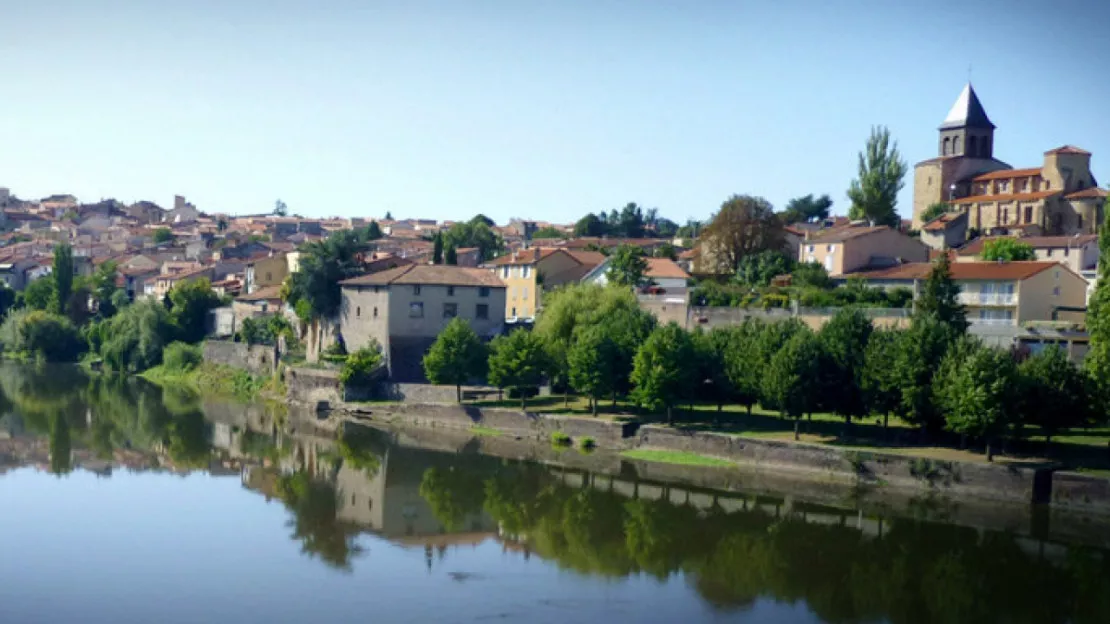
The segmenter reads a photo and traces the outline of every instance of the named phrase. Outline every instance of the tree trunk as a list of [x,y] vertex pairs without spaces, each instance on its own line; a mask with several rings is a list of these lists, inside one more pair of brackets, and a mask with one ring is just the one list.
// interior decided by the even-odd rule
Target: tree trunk
[[517,388],[521,393],[520,400],[521,398],[521,407],[522,411],[526,411],[527,403],[527,396],[524,388]]
[[564,387],[564,408],[570,407],[569,406],[569,389],[568,387]]
[[611,398],[612,402],[612,406],[614,410],[615,411],[617,404],[617,395],[616,391],[613,391]]
[[461,385],[456,384],[457,398],[457,402],[460,403],[462,402]]
[[594,417],[598,417],[598,400],[596,396],[591,397],[591,403],[592,413]]
[[960,449],[964,451],[967,447],[967,435],[968,434],[964,433],[960,435]]
[[794,418],[794,440],[799,442],[800,438],[800,426],[801,420],[800,416]]
[[844,416],[845,420],[843,432],[843,437],[848,437],[851,432],[851,414]]
[[746,407],[747,407],[747,415],[751,417],[753,409],[753,404],[749,403]]
[[990,437],[986,438],[986,458],[988,462],[993,462],[994,458],[993,450]]
[[673,425],[673,408],[669,404],[666,408],[666,416],[668,425]]
[[883,420],[883,424],[884,438],[889,438],[889,411],[884,412]]

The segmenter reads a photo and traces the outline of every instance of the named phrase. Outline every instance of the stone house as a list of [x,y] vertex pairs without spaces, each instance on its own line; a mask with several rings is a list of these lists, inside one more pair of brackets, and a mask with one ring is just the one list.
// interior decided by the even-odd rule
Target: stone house
[[259,289],[271,286],[281,286],[288,274],[288,263],[284,253],[272,253],[268,256],[259,257],[247,261],[245,265],[245,279],[244,284],[247,294],[252,293]]
[[457,317],[466,320],[478,335],[487,340],[501,333],[504,327],[506,286],[494,273],[485,269],[440,265],[407,265],[342,281],[342,300],[339,315],[339,330],[349,352],[376,341],[381,347],[394,380],[423,380],[421,358],[448,322]]
[[283,304],[280,295],[280,286],[267,286],[250,293],[240,295],[233,300],[232,305],[235,327],[239,327],[242,323],[243,319],[274,315],[281,312]]
[[1065,235],[1096,232],[1102,220],[1101,211],[1108,193],[1100,188],[1090,169],[1090,152],[1068,145],[1045,152],[1042,166],[1017,169],[993,157],[995,125],[991,122],[973,88],[967,84],[939,129],[938,157],[917,163],[914,172],[913,228],[922,228],[921,215],[931,204],[946,202],[969,215],[969,227],[987,234],[1036,234]]
[[821,264],[831,277],[837,277],[871,268],[889,267],[908,262],[928,262],[929,248],[919,240],[887,226],[872,226],[866,223],[854,223],[847,226],[825,230],[811,235],[800,245],[798,261]]
[[[961,289],[960,302],[967,306],[968,320],[973,324],[1016,326],[1029,321],[1082,320],[1084,313],[1074,311],[1086,307],[1087,280],[1066,266],[1054,261],[1025,261],[1021,262],[958,262],[951,264],[952,279]],[[906,287],[919,294],[932,269],[932,264],[925,262],[907,264],[885,269],[854,274],[872,286],[883,288]]]
[[957,211],[955,212],[947,212],[924,224],[920,231],[921,241],[930,248],[936,250],[946,250],[960,247],[966,242],[968,230],[968,218],[966,212]]

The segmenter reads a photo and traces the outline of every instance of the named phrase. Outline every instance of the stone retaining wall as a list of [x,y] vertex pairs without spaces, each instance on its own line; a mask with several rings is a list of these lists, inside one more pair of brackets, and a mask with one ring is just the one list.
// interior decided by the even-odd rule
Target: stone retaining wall
[[338,370],[319,369],[300,367],[290,367],[285,370],[285,381],[289,395],[298,402],[314,406],[322,401],[332,405],[341,403],[343,398],[340,394],[338,375]]
[[271,376],[277,368],[278,358],[277,348],[273,346],[255,345],[227,341],[209,340],[204,343],[203,350],[203,357],[206,362],[243,369],[257,376]]
[[1102,478],[1070,472],[1055,472],[1052,479],[1052,494],[1051,503],[1054,507],[1110,513],[1110,479]]

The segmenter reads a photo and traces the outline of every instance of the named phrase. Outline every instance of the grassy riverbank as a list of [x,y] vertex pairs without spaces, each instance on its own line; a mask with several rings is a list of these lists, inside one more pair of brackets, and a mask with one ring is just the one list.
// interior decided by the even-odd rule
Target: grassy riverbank
[[711,467],[728,467],[735,466],[735,463],[722,459],[689,452],[645,449],[622,451],[621,456],[632,459],[680,465]]
[[189,370],[171,369],[161,364],[138,375],[151,382],[163,386],[170,385],[189,388],[199,394],[233,398],[247,402],[268,399],[284,401],[286,390],[279,374],[269,377],[256,377],[242,369],[208,363],[203,363]]

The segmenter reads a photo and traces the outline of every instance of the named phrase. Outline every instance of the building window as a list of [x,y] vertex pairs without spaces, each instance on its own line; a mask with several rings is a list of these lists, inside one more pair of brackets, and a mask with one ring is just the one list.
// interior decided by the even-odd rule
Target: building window
[[454,296],[455,294],[455,290],[454,286],[448,286],[447,289],[447,296]]
[[528,278],[530,273],[530,267],[528,266],[524,266],[521,268],[522,272],[522,277],[524,278]]
[[455,318],[458,313],[457,303],[445,303],[443,309],[443,318]]
[[380,287],[378,286],[374,286],[373,292],[375,293],[379,293],[380,291]]
[[421,293],[421,286],[417,285],[413,285],[413,294],[416,295],[420,295]]
[[1032,206],[1025,206],[1024,211],[1025,212],[1024,217],[1024,222],[1028,224],[1028,223],[1032,223],[1032,210],[1033,210]]
[[953,138],[952,147],[952,151],[953,155],[957,155],[961,153],[960,142],[960,138],[961,137],[957,136]]
[[480,287],[478,293],[480,298],[481,297],[488,297],[491,290],[487,287]]
[[942,155],[946,156],[949,155],[950,149],[950,137],[945,137],[943,141]]
[[977,143],[977,139],[974,135],[968,138],[968,145],[969,155],[974,156],[978,156]]
[[512,307],[511,310],[511,317],[515,318],[517,314],[516,311],[516,307]]
[[359,305],[357,308],[356,306],[356,318],[361,316],[361,309]]
[[522,293],[521,297],[524,301],[528,299],[528,288],[524,287],[521,289]]
[[378,309],[375,305],[375,307],[373,307],[373,317],[376,318],[378,317]]
[[827,246],[827,251],[828,253],[832,253],[834,249],[833,247],[834,246],[830,244],[828,245]]
[[1053,296],[1055,297],[1059,297],[1061,291],[1060,287],[1056,286],[1058,287],[1054,287],[1053,292]]
[[1001,208],[1001,215],[999,223],[1001,225],[1005,225],[1008,220],[1008,208]]
[[815,246],[813,245],[809,245],[807,250],[809,254],[810,253],[813,253],[815,249]]
[[489,306],[486,304],[476,304],[475,317],[478,319],[488,319],[489,313]]
[[423,302],[412,302],[409,307],[410,307],[409,318],[423,318],[424,314]]
[[1007,181],[1000,181],[999,184],[999,191],[1002,192],[1008,192],[1009,188],[1009,182]]
[[1085,181],[1083,180],[1079,180],[1078,183],[1078,189],[1081,190],[1085,188]]
[[1077,215],[1077,228],[1081,230],[1082,230],[1083,226],[1083,219],[1082,215]]
[[1029,179],[1023,179],[1021,183],[1021,190],[1024,191],[1028,191],[1029,189],[1030,183]]
[[1044,190],[1048,190],[1051,189],[1051,182],[1046,179],[1042,179],[1043,185]]
[[508,278],[509,276],[510,267],[507,265],[502,267],[502,277],[504,278]]
[[271,272],[267,272],[266,275],[266,279],[268,282],[272,281],[272,274]]
[[1063,255],[1065,258],[1069,256],[1070,249],[1068,248],[1064,248],[1063,251]]

